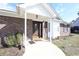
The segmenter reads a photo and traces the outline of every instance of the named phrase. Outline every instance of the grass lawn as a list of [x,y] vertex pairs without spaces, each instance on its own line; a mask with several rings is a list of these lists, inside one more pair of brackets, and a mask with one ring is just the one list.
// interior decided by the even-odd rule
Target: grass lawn
[[69,36],[62,39],[53,40],[53,43],[59,47],[67,56],[79,56],[79,34],[73,34]]

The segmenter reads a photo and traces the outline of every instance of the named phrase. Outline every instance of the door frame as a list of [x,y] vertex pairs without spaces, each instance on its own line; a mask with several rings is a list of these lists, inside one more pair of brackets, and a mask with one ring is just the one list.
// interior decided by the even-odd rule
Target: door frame
[[43,22],[37,21],[32,21],[32,26],[33,32],[32,37],[36,29],[35,28],[35,24],[37,24],[37,28],[38,32],[37,34],[39,38],[43,38]]

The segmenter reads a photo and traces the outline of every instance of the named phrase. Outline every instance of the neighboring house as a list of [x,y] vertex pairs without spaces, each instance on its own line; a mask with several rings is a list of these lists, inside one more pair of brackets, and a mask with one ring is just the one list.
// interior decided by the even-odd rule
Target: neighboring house
[[60,23],[60,36],[69,36],[70,34],[70,24],[67,23],[63,21],[63,23]]
[[70,25],[71,27],[71,32],[73,33],[74,32],[78,32],[79,34],[79,17],[77,18],[75,19],[77,20],[72,21]]
[[61,19],[58,15],[54,9],[53,11],[53,7],[52,9],[48,4],[41,3],[39,4],[26,4],[26,9],[27,23],[27,39],[32,40],[36,40],[34,39],[39,40],[39,38],[50,39],[51,42],[51,39],[54,39],[60,36],[68,36],[70,33],[70,29],[69,25],[62,20]]
[[[0,9],[0,41],[1,39],[4,40],[5,40],[5,37],[9,34],[14,34],[18,32],[19,32],[23,34],[24,34],[24,11],[22,14],[21,7],[20,9],[19,4],[16,4],[15,8],[16,6],[16,11],[7,10],[4,8],[5,9]],[[1,44],[1,41],[0,42]]]

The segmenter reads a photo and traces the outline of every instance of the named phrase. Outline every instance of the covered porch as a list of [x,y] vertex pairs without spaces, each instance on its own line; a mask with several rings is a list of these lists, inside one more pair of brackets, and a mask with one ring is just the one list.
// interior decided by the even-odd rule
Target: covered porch
[[46,39],[48,39],[48,18],[44,16],[37,15],[28,13],[27,16],[27,39],[29,40],[36,41],[40,41]]

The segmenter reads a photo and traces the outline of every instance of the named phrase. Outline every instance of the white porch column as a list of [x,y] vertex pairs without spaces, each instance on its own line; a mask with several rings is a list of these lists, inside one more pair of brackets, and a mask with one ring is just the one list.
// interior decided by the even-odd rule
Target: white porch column
[[46,26],[45,21],[43,21],[43,38],[46,39],[47,39],[47,35],[45,26],[45,24]]
[[44,29],[45,22],[43,20],[43,37],[45,40],[45,27]]
[[49,41],[52,42],[53,32],[53,23],[51,18],[48,22],[49,24],[49,28],[48,26],[49,30],[48,28],[49,34],[48,33],[49,36]]

